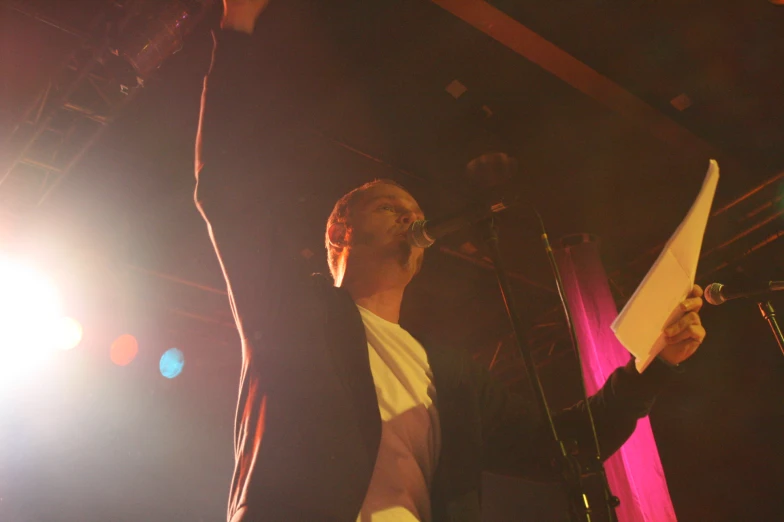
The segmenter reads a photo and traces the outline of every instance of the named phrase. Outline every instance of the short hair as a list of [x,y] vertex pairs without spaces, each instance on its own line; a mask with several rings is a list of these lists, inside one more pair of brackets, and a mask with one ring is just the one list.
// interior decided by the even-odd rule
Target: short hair
[[342,196],[335,204],[326,224],[325,241],[325,247],[327,251],[327,260],[330,272],[335,280],[337,277],[337,261],[344,248],[335,245],[331,243],[329,235],[329,229],[333,224],[342,223],[348,223],[349,214],[351,210],[363,193],[372,187],[383,184],[395,186],[403,190],[406,190],[403,186],[391,179],[382,178],[373,180],[355,188]]

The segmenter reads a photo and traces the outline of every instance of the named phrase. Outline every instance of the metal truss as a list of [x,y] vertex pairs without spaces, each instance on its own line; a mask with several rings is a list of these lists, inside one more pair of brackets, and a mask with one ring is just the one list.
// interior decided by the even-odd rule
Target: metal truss
[[149,0],[113,1],[107,3],[105,12],[97,13],[85,33],[48,18],[20,4],[13,5],[11,9],[77,37],[78,43],[47,81],[32,103],[12,126],[3,146],[6,155],[0,163],[0,217],[15,222],[43,203],[65,179],[126,106],[133,101],[143,85],[143,80],[182,45],[182,39],[202,17],[213,0],[171,0],[163,5]]
[[[35,98],[14,124],[3,145],[7,155],[0,171],[0,211],[5,219],[18,220],[42,203],[60,185],[126,104],[132,100],[139,87],[121,85],[107,65],[112,57],[107,36],[94,37],[51,20],[42,18],[38,13],[26,11],[20,6],[14,6],[17,11],[78,37],[78,43],[55,70]],[[106,20],[105,13],[98,13],[89,25],[92,30]]]
[[[696,280],[706,283],[708,279],[721,275],[725,269],[737,267],[759,250],[772,244],[784,234],[784,171],[771,177],[729,202],[723,205],[712,212],[701,252],[699,270]],[[622,299],[629,296],[634,290],[633,286],[647,270],[663,247],[662,243],[644,253],[621,270],[611,273],[610,277]]]

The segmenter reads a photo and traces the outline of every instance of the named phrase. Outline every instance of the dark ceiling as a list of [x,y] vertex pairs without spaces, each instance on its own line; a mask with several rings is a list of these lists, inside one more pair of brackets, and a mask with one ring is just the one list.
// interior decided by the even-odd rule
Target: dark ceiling
[[[723,169],[703,252],[699,280],[784,279],[781,173],[784,169],[784,8],[762,0],[580,0],[475,2],[474,18],[491,12],[495,22],[481,30],[447,11],[473,2],[415,0],[360,2],[273,1],[256,35],[261,66],[248,77],[259,84],[259,96],[300,110],[312,137],[294,148],[301,155],[292,197],[291,246],[309,271],[323,271],[323,224],[335,200],[348,189],[375,177],[393,178],[412,190],[430,216],[456,210],[481,194],[518,191],[541,212],[552,239],[584,231],[601,237],[603,258],[620,304],[630,295],[696,195],[712,156]],[[220,275],[202,222],[192,205],[192,155],[201,83],[209,61],[210,31],[220,13],[214,7],[185,40],[183,48],[133,92],[106,131],[42,204],[17,207],[2,223],[16,244],[34,244],[73,295],[72,302],[86,317],[84,350],[62,364],[67,393],[41,392],[21,403],[7,423],[20,435],[2,446],[3,460],[19,477],[0,505],[2,520],[215,520],[222,512],[231,466],[231,427],[239,354]],[[688,365],[686,379],[662,397],[652,419],[680,520],[772,520],[780,515],[784,462],[778,443],[784,430],[784,362],[752,303],[736,303],[702,313],[710,336],[699,354]],[[21,145],[11,132],[66,56],[84,43],[78,34],[97,35],[132,2],[22,0],[0,8],[0,124],[7,163]],[[470,350],[484,363],[509,333],[495,282],[478,236],[467,230],[433,249],[405,304],[408,320],[450,345]],[[575,373],[533,214],[524,205],[499,218],[503,247],[527,324],[555,324],[533,342],[542,362],[556,405],[574,400],[575,385],[564,384]],[[469,160],[495,150],[517,157],[519,169],[508,185],[492,188],[465,175]],[[133,368],[116,368],[105,360],[105,347],[116,334],[135,329],[150,348]],[[161,383],[155,369],[160,347],[182,345],[189,362],[183,377]],[[512,348],[502,343],[504,353],[496,371],[511,384],[521,370]],[[26,403],[37,417],[50,416],[62,437],[46,438],[23,412]],[[11,201],[24,184],[12,176],[0,186],[0,202]],[[38,483],[56,492],[49,503],[35,504]],[[259,123],[259,140],[274,138],[276,130]],[[105,22],[90,26],[104,12]]]

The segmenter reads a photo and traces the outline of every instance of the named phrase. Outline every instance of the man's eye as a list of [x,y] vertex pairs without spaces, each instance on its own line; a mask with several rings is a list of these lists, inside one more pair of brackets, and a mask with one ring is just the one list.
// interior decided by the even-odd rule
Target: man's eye
[[378,208],[381,210],[385,210],[394,211],[394,207],[391,205],[383,205]]

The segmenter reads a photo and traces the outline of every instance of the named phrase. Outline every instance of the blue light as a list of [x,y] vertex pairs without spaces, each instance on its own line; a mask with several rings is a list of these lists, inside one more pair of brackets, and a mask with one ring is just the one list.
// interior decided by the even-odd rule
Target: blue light
[[184,364],[184,355],[182,351],[177,348],[170,348],[161,357],[159,366],[161,374],[165,377],[171,379],[179,375],[182,371]]

